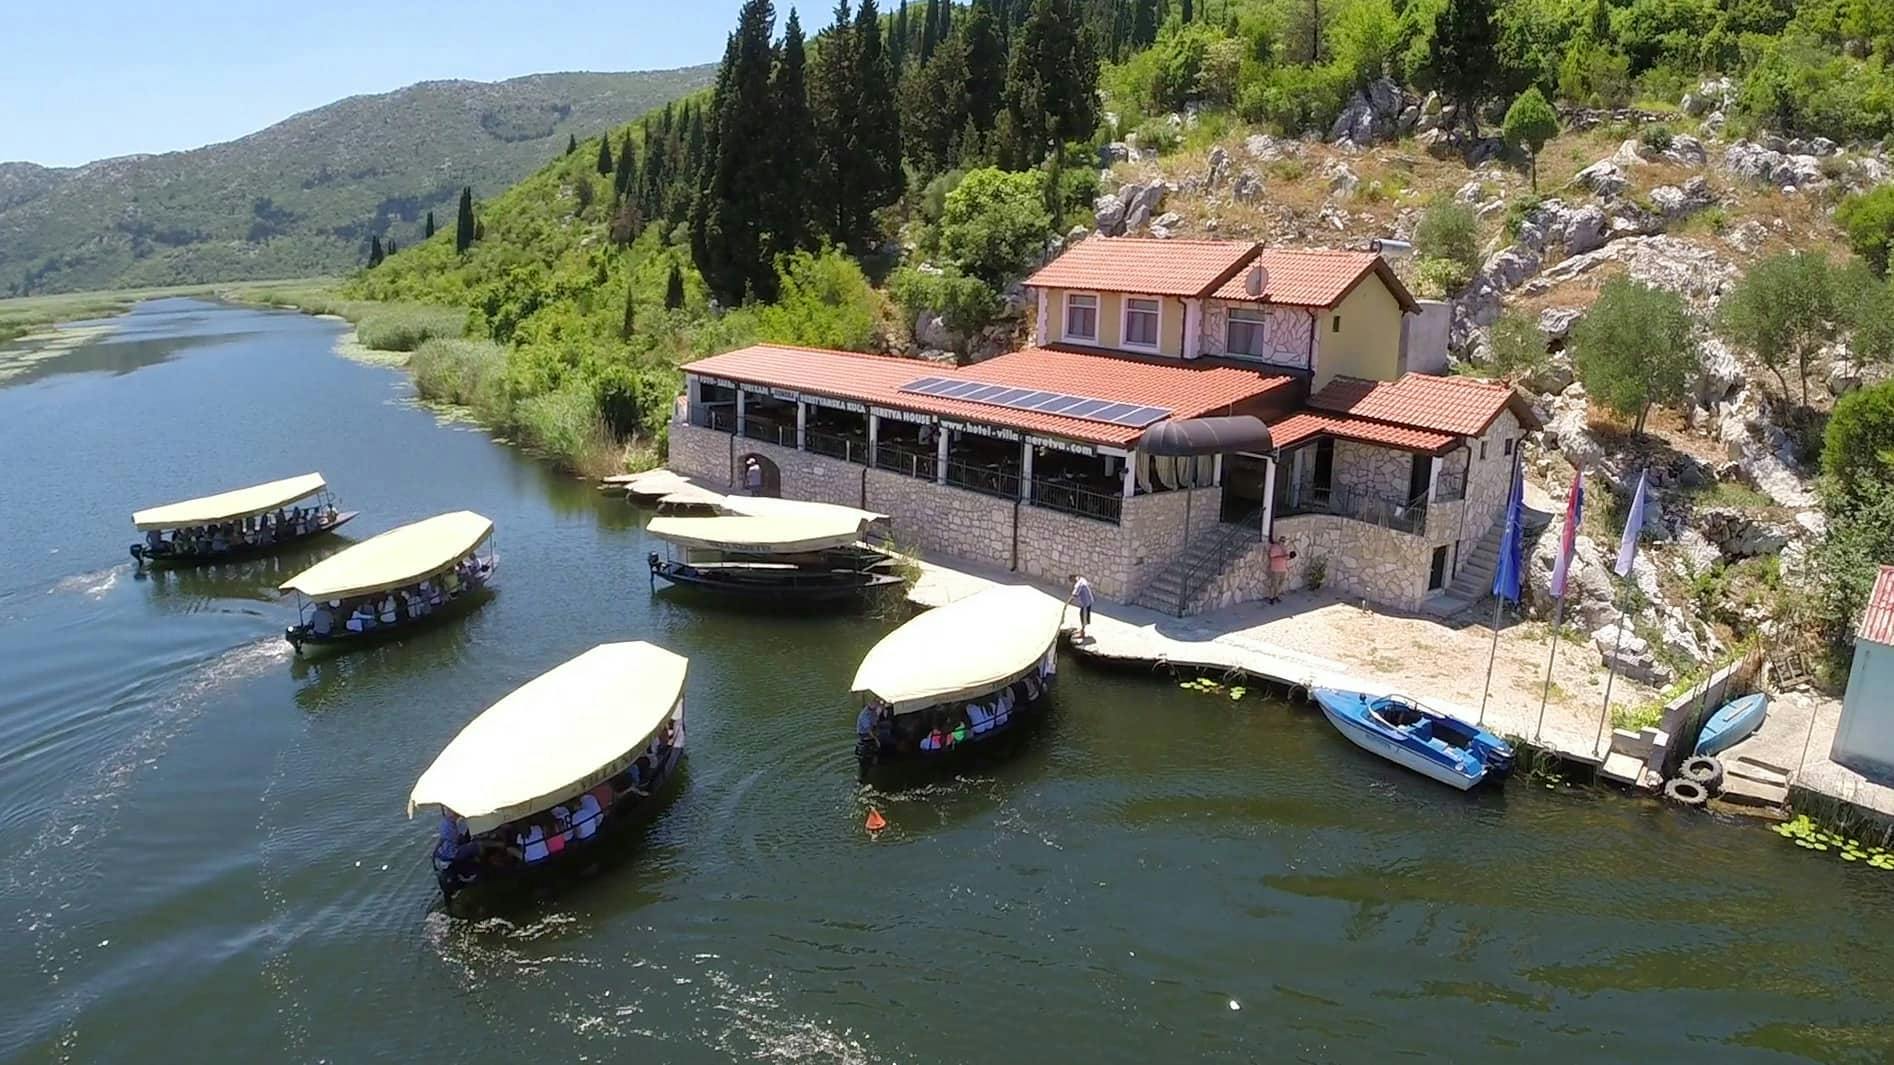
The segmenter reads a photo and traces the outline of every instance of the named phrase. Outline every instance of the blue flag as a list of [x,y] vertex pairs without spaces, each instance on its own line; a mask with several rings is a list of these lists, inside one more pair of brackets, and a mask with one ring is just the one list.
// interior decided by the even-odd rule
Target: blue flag
[[1523,568],[1523,473],[1516,460],[1513,472],[1502,540],[1499,547],[1499,557],[1492,590],[1495,597],[1516,603],[1521,597],[1521,579]]

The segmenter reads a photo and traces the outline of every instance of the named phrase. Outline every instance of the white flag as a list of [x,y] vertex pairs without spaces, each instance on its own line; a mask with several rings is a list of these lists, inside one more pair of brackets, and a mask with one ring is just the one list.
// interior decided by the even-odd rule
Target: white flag
[[1621,577],[1628,577],[1633,569],[1639,536],[1645,520],[1647,470],[1640,477],[1622,535],[1620,548],[1614,570]]

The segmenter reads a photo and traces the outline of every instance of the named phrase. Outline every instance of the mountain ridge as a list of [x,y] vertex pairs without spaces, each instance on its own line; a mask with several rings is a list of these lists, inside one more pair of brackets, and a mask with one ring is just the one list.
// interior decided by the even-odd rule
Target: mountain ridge
[[362,263],[371,237],[417,242],[429,209],[441,220],[465,184],[479,195],[495,194],[530,174],[562,150],[569,133],[584,139],[709,83],[715,67],[702,65],[655,71],[538,73],[494,82],[437,78],[385,93],[353,95],[295,115],[234,140],[174,152],[121,155],[61,169],[23,161],[0,163],[0,296],[103,288],[302,276],[345,271]]

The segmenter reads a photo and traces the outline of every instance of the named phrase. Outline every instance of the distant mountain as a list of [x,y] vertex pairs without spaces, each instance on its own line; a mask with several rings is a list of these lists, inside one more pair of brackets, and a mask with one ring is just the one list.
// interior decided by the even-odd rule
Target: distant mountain
[[317,275],[345,271],[364,264],[371,235],[403,245],[419,242],[426,211],[451,228],[460,187],[471,184],[477,197],[496,194],[563,153],[569,133],[583,140],[710,83],[714,65],[651,72],[542,74],[496,82],[430,81],[385,94],[352,97],[295,116],[241,139],[189,151],[119,157],[70,168],[48,168],[29,163],[0,163],[0,296],[134,286]]

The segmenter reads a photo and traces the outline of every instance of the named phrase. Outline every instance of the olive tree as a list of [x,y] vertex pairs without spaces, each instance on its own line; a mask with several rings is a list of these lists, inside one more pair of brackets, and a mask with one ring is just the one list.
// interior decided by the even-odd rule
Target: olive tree
[[1822,349],[1844,333],[1853,307],[1845,287],[1850,283],[1844,272],[1835,268],[1825,254],[1789,251],[1773,255],[1755,264],[1720,304],[1716,327],[1727,341],[1751,352],[1776,378],[1786,399],[1790,391],[1785,374],[1791,368],[1798,374],[1802,403],[1808,405],[1808,375]]
[[1611,411],[1634,418],[1634,431],[1641,435],[1651,406],[1678,402],[1685,396],[1688,376],[1698,361],[1699,347],[1688,312],[1678,295],[1619,277],[1607,283],[1591,308],[1575,325],[1568,341],[1576,374],[1588,393]]

